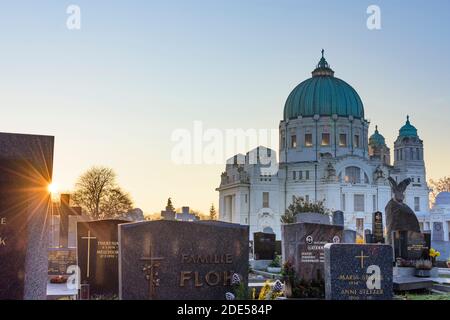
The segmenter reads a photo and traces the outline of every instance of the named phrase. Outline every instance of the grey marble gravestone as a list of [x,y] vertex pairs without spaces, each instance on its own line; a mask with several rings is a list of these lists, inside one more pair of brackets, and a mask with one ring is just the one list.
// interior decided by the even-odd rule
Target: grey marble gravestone
[[77,222],[77,261],[80,268],[80,278],[82,284],[89,284],[89,291],[91,296],[96,295],[102,295],[111,298],[118,296],[119,292],[118,275],[118,224],[129,223],[129,221],[114,219],[107,219],[105,220]]
[[205,299],[224,300],[226,292],[231,291],[231,278],[234,272],[239,274],[244,284],[248,284],[249,246],[249,226],[220,222],[206,221],[190,222],[162,220],[124,224],[119,226],[119,285],[120,299],[133,300],[161,299],[166,300],[201,300]]
[[321,224],[301,223],[296,223],[292,224],[286,224],[282,225],[283,260],[291,262],[298,277],[307,281],[322,281],[324,272],[324,245],[328,243],[341,243],[343,234],[343,226],[338,226]]
[[298,213],[295,215],[296,223],[308,223],[321,224],[330,225],[330,218],[328,215],[324,214],[317,213],[313,213],[307,212],[309,213],[305,213],[301,212],[303,213]]
[[356,243],[357,232],[354,230],[345,229],[343,232],[343,239],[342,243],[348,243],[352,244]]
[[369,244],[365,245],[357,244],[327,244],[325,247],[325,291],[326,299],[331,300],[390,300],[393,296],[393,284],[392,247],[389,245],[377,244]]
[[47,188],[52,178],[54,137],[4,133],[0,133],[0,273],[1,277],[0,286],[0,300],[7,299],[15,300],[28,299],[46,299],[46,293],[48,265],[47,249],[48,245],[48,222],[50,218],[50,195]]

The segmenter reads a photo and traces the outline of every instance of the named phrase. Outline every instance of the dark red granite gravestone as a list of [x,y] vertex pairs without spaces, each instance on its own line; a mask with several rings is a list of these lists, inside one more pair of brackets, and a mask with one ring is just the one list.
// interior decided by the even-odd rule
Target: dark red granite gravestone
[[343,238],[343,226],[306,223],[294,223],[282,225],[283,260],[291,262],[298,278],[308,281],[323,281],[324,277],[324,246],[328,243],[340,243]]
[[48,264],[47,252],[48,244],[48,223],[50,216],[50,195],[48,191],[48,185],[51,181],[53,161],[53,150],[54,138],[49,136],[42,136],[0,133],[0,273],[1,277],[0,286],[0,300],[7,299],[46,299],[46,291]]

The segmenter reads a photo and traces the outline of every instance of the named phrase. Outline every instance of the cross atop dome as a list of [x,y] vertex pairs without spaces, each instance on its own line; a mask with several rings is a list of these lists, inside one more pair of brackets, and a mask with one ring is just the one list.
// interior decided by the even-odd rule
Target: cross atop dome
[[312,73],[313,77],[316,76],[334,76],[334,72],[330,67],[324,56],[324,49],[322,49],[321,52],[322,56],[316,68]]

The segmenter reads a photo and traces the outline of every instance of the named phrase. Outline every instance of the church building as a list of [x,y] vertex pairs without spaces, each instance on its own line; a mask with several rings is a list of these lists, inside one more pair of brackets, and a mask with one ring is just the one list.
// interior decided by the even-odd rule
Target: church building
[[297,85],[287,97],[279,127],[279,159],[276,165],[277,170],[267,174],[267,164],[260,161],[262,155],[274,158],[276,151],[260,147],[250,151],[246,155],[238,154],[228,161],[219,186],[219,220],[250,225],[250,238],[256,232],[274,232],[279,240],[281,236],[280,218],[295,197],[302,197],[308,201],[324,201],[325,207],[332,211],[344,211],[345,228],[354,230],[363,235],[365,229],[372,229],[372,213],[379,211],[384,214],[384,209],[391,196],[391,190],[387,179],[389,175],[399,181],[409,177],[412,181],[407,189],[405,200],[423,222],[429,215],[429,197],[424,160],[424,146],[416,128],[411,123],[409,117],[399,131],[393,147],[393,159],[391,159],[391,151],[380,132],[381,128],[376,126],[373,134],[369,136],[369,122],[366,117],[363,102],[354,88],[346,82],[336,77],[325,58],[322,50],[322,56],[311,77]]

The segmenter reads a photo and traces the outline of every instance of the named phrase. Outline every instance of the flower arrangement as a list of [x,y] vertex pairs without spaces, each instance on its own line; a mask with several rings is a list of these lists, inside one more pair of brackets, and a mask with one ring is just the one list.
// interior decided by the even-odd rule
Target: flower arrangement
[[272,287],[269,280],[267,280],[261,290],[258,297],[258,300],[274,300],[283,295],[283,284],[278,280],[276,280]]
[[225,295],[226,300],[245,300],[249,298],[249,295],[247,286],[241,281],[241,277],[236,273],[232,274],[231,283],[234,292],[227,292]]
[[440,256],[440,252],[434,249],[435,248],[430,248],[429,253],[429,255],[434,266],[436,259]]
[[436,249],[432,248],[429,251],[429,255],[430,257],[435,259],[440,256],[440,252],[435,250]]
[[237,274],[233,274],[231,281],[233,288],[233,292],[227,292],[225,295],[226,300],[239,300],[254,299],[263,300],[273,300],[283,295],[284,294],[283,290],[284,286],[278,279],[272,286],[269,280],[265,282],[257,298],[255,287],[252,290],[250,295],[247,288],[244,285],[241,280],[240,276]]

